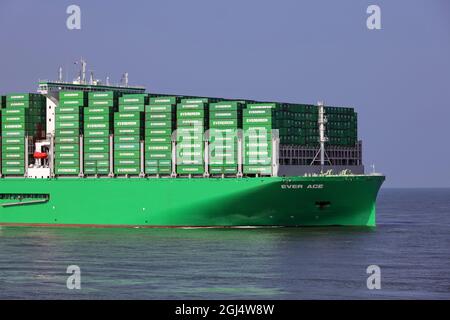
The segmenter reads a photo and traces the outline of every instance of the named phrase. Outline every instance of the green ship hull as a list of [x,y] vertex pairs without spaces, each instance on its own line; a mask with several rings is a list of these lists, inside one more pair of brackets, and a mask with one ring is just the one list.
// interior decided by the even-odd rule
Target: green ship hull
[[375,207],[377,194],[385,176],[371,175],[349,175],[345,176],[236,178],[69,178],[41,179],[7,178],[0,180],[0,225],[23,225],[105,227],[220,227],[243,226],[328,226],[332,225],[355,226],[376,226]]

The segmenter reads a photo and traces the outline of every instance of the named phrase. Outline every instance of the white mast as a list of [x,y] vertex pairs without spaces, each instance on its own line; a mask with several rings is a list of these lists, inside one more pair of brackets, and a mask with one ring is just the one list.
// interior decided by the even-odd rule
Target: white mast
[[320,152],[320,163],[321,167],[323,167],[325,163],[325,141],[326,143],[327,139],[325,136],[325,126],[326,120],[324,116],[324,106],[322,101],[318,101],[318,116],[319,132]]
[[81,82],[82,84],[86,84],[86,65],[87,65],[86,61],[81,58],[80,63],[81,61]]
[[[327,120],[325,116],[324,104],[321,100],[318,103],[318,114],[319,136],[319,140],[320,146],[319,150],[315,156],[311,163],[312,166],[316,160],[318,156],[320,156],[319,161],[320,161],[321,171],[323,171],[323,168],[325,164],[325,158],[328,158],[327,154],[326,156],[325,146],[325,142],[329,141],[325,134],[326,129],[325,125],[327,122]],[[330,165],[331,163],[329,159],[328,159],[327,160]]]
[[128,72],[125,72],[124,77],[124,83],[127,88],[128,86]]

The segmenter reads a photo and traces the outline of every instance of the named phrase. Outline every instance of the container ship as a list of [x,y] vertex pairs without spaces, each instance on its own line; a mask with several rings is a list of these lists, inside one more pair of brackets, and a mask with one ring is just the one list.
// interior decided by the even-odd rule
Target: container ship
[[253,226],[376,226],[375,208],[377,194],[385,178],[382,174],[365,174],[362,159],[362,144],[357,135],[357,114],[353,108],[306,104],[150,93],[143,87],[128,85],[128,75],[124,74],[121,84],[114,85],[94,79],[93,74],[86,80],[86,62],[81,60],[80,74],[73,82],[63,81],[61,67],[57,81],[39,81],[37,93],[14,93],[0,96],[1,120],[0,225],[9,226],[148,227],[230,227]]

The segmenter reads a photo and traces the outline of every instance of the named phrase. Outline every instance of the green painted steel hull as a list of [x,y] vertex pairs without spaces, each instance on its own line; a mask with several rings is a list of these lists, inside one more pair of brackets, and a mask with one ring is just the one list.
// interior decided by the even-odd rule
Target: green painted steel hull
[[[45,180],[10,178],[0,179],[0,224],[5,225],[126,226],[159,227],[205,226],[315,226],[337,225],[356,226],[375,226],[375,204],[378,191],[384,180],[383,176],[348,176],[243,178],[239,179],[233,178],[218,179],[212,178],[158,178],[103,178],[97,179],[63,178]],[[19,200],[10,198],[20,194],[44,194],[50,197],[45,201],[30,198]]]

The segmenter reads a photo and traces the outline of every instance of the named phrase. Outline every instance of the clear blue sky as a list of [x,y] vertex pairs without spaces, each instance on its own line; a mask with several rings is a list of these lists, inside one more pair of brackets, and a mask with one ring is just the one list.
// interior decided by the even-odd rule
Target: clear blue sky
[[[93,69],[98,77],[110,76],[112,81],[119,82],[121,73],[128,70],[131,83],[145,85],[149,91],[155,92],[294,102],[314,103],[321,99],[331,105],[355,107],[359,114],[359,134],[364,142],[364,160],[367,167],[374,162],[377,170],[387,174],[387,187],[450,187],[450,1],[333,1],[202,0],[102,1],[75,1],[49,0],[36,1],[0,0],[0,92],[35,91],[37,79],[55,79],[59,65],[64,67],[69,79],[75,76],[74,61],[82,55],[88,60],[88,69]],[[366,26],[366,9],[372,3],[381,7],[382,30],[368,30]],[[66,9],[71,3],[81,6],[81,30],[66,29]]]

